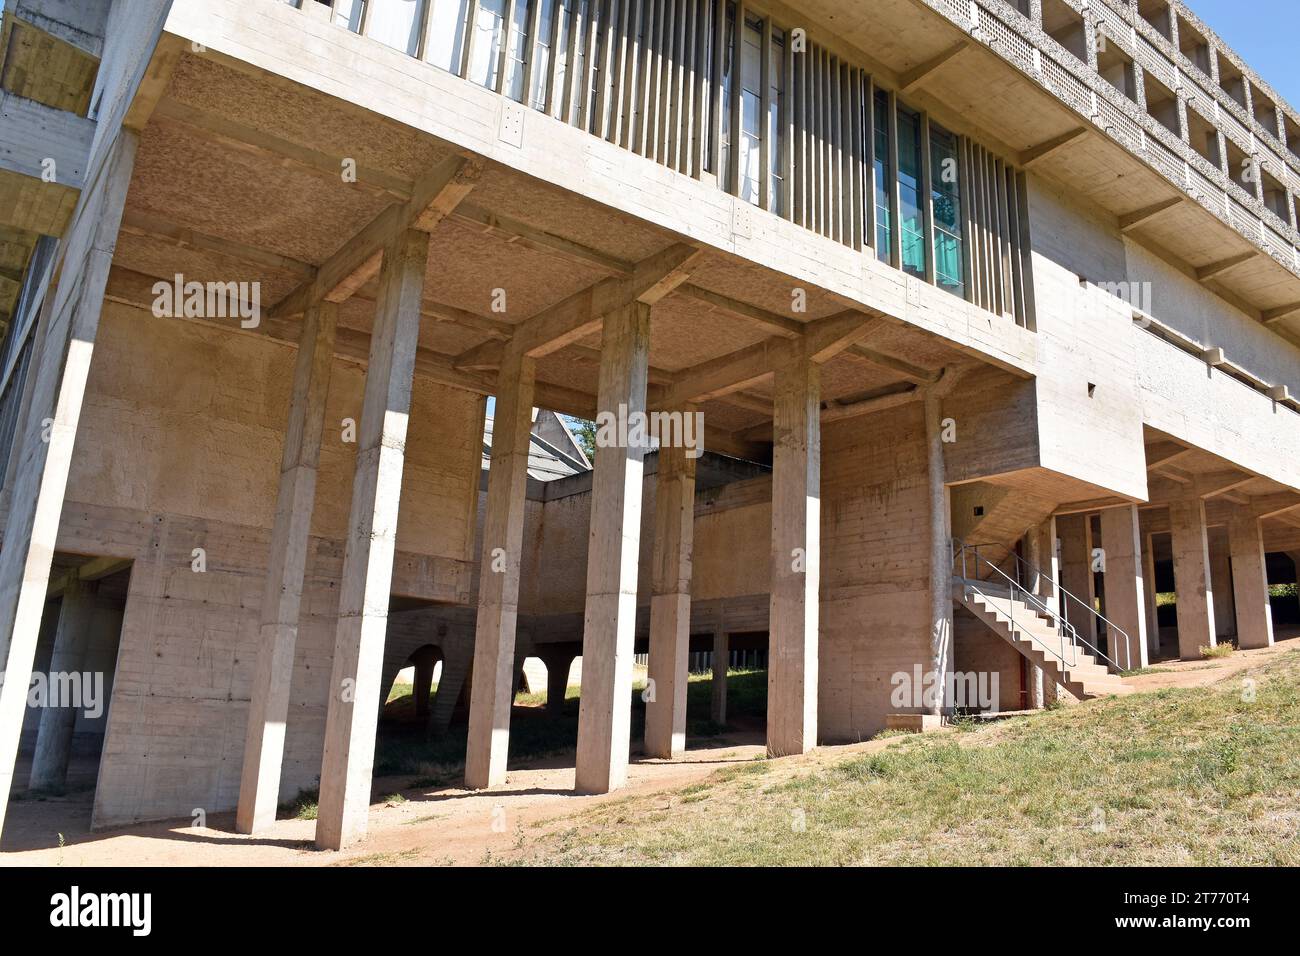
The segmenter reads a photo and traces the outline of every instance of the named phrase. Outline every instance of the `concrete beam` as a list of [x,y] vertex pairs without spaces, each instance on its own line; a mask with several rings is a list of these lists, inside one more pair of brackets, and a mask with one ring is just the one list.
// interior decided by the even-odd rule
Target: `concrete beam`
[[1031,168],[1057,152],[1085,136],[1090,132],[1086,127],[1079,127],[1045,141],[1020,153],[1019,158],[1019,165],[1023,168]]
[[795,338],[802,334],[805,328],[805,323],[711,291],[687,282],[677,289],[676,294],[713,306],[734,316],[746,320],[755,327],[786,338]]
[[899,94],[903,95],[911,92],[923,83],[925,79],[956,58],[965,51],[972,48],[972,43],[968,40],[962,40],[934,57],[899,75]]
[[236,826],[237,832],[250,834],[264,831],[274,823],[278,799],[295,652],[326,403],[333,362],[338,306],[323,302],[307,310],[299,343],[280,467],[280,475],[269,560],[260,613],[259,646],[250,699]]
[[[536,314],[520,324],[512,337],[513,347],[522,354],[537,358],[553,353],[600,329],[605,316],[636,303],[652,306],[686,281],[704,253],[687,244],[677,244],[638,263],[629,278],[612,277],[580,291]],[[488,342],[468,350],[456,358],[455,367],[468,369],[497,368],[504,352],[503,343]]]
[[797,355],[776,370],[774,402],[774,439],[772,481],[772,532],[769,640],[767,748],[770,757],[808,752],[817,745],[818,649],[820,557],[820,368],[807,354]]
[[[649,679],[655,691],[648,701],[645,722],[645,746],[648,756],[667,758],[677,757],[685,750],[688,667],[690,628],[696,457],[690,457],[683,445],[664,445],[661,440],[658,462],[651,589],[649,653]],[[692,414],[695,408],[682,409],[684,415]]]
[[1120,217],[1119,222],[1121,232],[1128,233],[1151,221],[1164,213],[1180,206],[1187,198],[1183,196],[1177,196],[1170,199],[1163,200]]
[[677,381],[660,395],[657,403],[660,407],[671,408],[694,402],[699,403],[741,390],[772,375],[776,369],[796,361],[801,354],[814,364],[822,364],[868,337],[886,323],[885,319],[854,310],[851,310],[807,324],[800,338],[791,340],[776,336],[680,372]]
[[1267,325],[1271,325],[1300,312],[1300,303],[1294,303],[1283,306],[1266,310],[1261,313],[1261,321]]
[[610,256],[572,240],[508,217],[502,216],[465,202],[449,217],[454,221],[467,225],[485,234],[497,237],[508,243],[560,258],[581,265],[595,267],[617,275],[632,276],[636,264]]
[[381,677],[407,430],[420,317],[420,304],[428,255],[428,233],[410,230],[392,238],[383,251],[382,308],[375,316],[365,384],[345,554],[340,585],[338,619],[324,741],[316,844],[323,849],[339,849],[362,837],[366,831],[381,688]]
[[293,275],[304,281],[315,277],[317,268],[307,263],[247,244],[212,235],[187,227],[179,226],[152,214],[130,209],[124,216],[121,230],[123,234],[141,237],[165,244],[176,249],[209,252],[275,271]]
[[481,162],[454,155],[443,162],[417,184],[409,201],[390,205],[356,235],[342,245],[337,253],[319,267],[314,278],[302,283],[268,311],[271,318],[280,318],[301,313],[317,301],[343,302],[379,273],[383,251],[395,235],[411,230],[429,232],[467,196],[477,182],[482,170]]
[[1253,250],[1217,261],[1209,265],[1197,268],[1196,273],[1197,279],[1203,283],[1219,277],[1234,268],[1253,260],[1260,252]]
[[[576,790],[585,793],[605,793],[625,786],[630,745],[630,715],[641,517],[643,460],[647,448],[638,444],[604,443],[596,447],[593,474],[582,659],[582,684],[576,764]],[[625,406],[629,415],[645,412],[650,328],[650,306],[636,300],[605,316],[597,409],[612,413]]]
[[514,697],[513,674],[527,486],[536,361],[511,348],[503,362],[498,377],[486,511],[483,526],[479,592],[465,777],[466,788],[482,789],[505,782],[511,709]]

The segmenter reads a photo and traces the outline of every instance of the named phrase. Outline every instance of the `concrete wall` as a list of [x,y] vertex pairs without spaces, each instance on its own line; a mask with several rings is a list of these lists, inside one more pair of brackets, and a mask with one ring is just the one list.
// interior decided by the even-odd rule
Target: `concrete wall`
[[[79,433],[60,535],[60,546],[76,552],[134,557],[94,817],[95,825],[230,809],[236,800],[258,620],[295,350],[255,336],[231,334],[110,304],[105,311]],[[468,602],[481,438],[481,401],[471,394],[417,380],[413,398],[393,592],[443,602]],[[356,367],[336,362],[329,395],[285,754],[282,797],[313,786],[319,771],[329,675],[355,445],[342,442],[341,420],[360,415],[362,375]],[[197,574],[191,566],[193,548],[205,548],[207,571]]]
[[890,707],[891,676],[897,672],[911,673],[915,664],[930,668],[929,590],[930,518],[923,408],[919,403],[882,413],[828,425],[823,429],[821,611],[819,710],[819,738],[826,743],[864,739],[885,728],[885,715],[898,709]]
[[1146,475],[1141,412],[1131,338],[1132,306],[1096,285],[1127,281],[1125,250],[1112,220],[1082,204],[1071,201],[1052,185],[1031,176],[1029,192],[1040,367],[1036,392],[1042,466],[1124,495],[1146,498]]

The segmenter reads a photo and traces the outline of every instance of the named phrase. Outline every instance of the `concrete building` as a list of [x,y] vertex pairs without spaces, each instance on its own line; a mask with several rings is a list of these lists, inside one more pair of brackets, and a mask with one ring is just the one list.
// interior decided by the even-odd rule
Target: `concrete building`
[[[467,785],[482,789],[505,778],[511,704],[523,656],[540,656],[557,675],[582,654],[576,787],[598,793],[622,786],[630,754],[633,654],[650,653],[645,752],[669,758],[684,748],[688,653],[760,646],[768,655],[767,747],[774,757],[940,720],[968,703],[951,693],[895,694],[914,675],[940,687],[972,674],[998,675],[1002,710],[1126,691],[1120,672],[1230,639],[1247,648],[1273,642],[1265,555],[1300,553],[1300,116],[1182,4],[1168,0],[301,0],[6,0],[0,46],[0,414],[5,462],[0,570],[0,787],[58,787],[76,740],[99,753],[94,826],[236,809],[239,832],[265,829],[279,802],[319,783],[318,845],[335,849],[365,834],[379,704],[401,667],[444,665],[431,720],[445,728],[459,696],[468,701]],[[593,469],[538,483],[528,463],[536,408],[598,423]],[[106,670],[106,719],[27,707],[33,674],[87,673]],[[1161,630],[1155,592],[1172,567],[1178,624]],[[490,478],[480,487],[486,397],[494,396]]]

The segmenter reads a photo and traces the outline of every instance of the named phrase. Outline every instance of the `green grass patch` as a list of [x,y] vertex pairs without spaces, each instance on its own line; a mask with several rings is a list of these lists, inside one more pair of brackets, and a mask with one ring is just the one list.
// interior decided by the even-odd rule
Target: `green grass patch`
[[1250,686],[1236,676],[1207,687],[1174,689],[1101,700],[975,728],[968,733],[913,736],[883,749],[784,777],[782,761],[755,761],[726,768],[674,794],[672,813],[654,813],[664,795],[641,797],[578,814],[561,830],[546,834],[511,862],[536,864],[679,865],[1229,865],[1292,866],[1300,864],[1300,697],[1300,652],[1291,652],[1251,672]]

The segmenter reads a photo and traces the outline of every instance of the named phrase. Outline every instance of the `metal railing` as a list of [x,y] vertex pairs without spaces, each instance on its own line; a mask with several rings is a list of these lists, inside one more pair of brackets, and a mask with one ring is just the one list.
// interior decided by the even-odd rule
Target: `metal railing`
[[[952,543],[954,574],[960,564],[960,579],[965,595],[978,594],[986,598],[1003,597],[986,586],[981,571],[991,572],[992,580],[1005,582],[997,591],[1005,589],[1011,600],[1009,614],[1013,628],[1017,600],[1028,606],[1054,626],[1059,636],[1059,650],[1026,627],[1019,631],[1069,667],[1077,665],[1079,648],[1083,647],[1098,660],[1103,660],[1120,673],[1132,670],[1129,635],[1091,606],[1063,587],[1050,575],[1026,561],[1012,549],[1002,544],[970,544],[954,539]],[[1047,580],[1053,593],[1064,599],[1067,611],[1071,601],[1095,619],[1105,624],[1109,647],[1124,659],[1122,664],[1085,639],[1061,611],[1056,601],[1048,601],[1034,589],[1036,582]],[[1000,550],[1012,563],[1014,577],[980,551]]]

